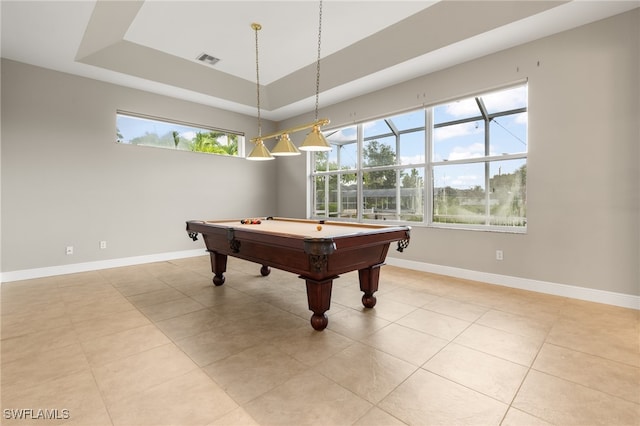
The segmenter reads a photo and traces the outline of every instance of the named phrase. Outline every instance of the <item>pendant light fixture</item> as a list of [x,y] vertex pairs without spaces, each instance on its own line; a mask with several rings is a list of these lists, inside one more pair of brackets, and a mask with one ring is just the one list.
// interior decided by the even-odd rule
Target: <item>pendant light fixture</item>
[[[318,119],[319,99],[320,69],[322,22],[322,0],[319,1],[319,9],[318,42],[316,69],[315,116],[315,120],[311,123],[291,128],[275,133],[264,136],[262,135],[261,120],[260,88],[259,79],[259,55],[258,32],[263,27],[257,23],[252,23],[251,26],[255,33],[256,59],[257,112],[258,116],[258,136],[250,140],[256,145],[246,159],[256,161],[274,159],[274,156],[292,156],[299,155],[300,151],[295,146],[292,142],[289,135],[292,133],[304,130],[311,129],[300,148],[300,150],[309,151],[329,151],[332,149],[330,144],[325,139],[320,130],[321,126],[329,124],[329,119]],[[263,142],[272,138],[278,138],[278,142],[270,153]]]
[[279,137],[278,142],[275,146],[271,151],[272,156],[291,156],[300,155],[300,152],[295,146],[291,140],[288,133],[284,133]]

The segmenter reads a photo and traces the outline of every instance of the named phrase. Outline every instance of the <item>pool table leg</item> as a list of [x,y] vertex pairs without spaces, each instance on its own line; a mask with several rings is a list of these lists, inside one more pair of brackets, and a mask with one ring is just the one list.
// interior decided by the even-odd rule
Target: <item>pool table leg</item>
[[313,314],[310,319],[310,323],[315,330],[320,331],[327,327],[328,319],[325,313],[330,307],[331,294],[333,278],[321,281],[317,281],[306,277],[299,277],[306,280],[306,284],[309,309],[313,312]]
[[227,255],[224,255],[217,252],[210,252],[211,264],[213,274],[214,272],[213,282],[216,286],[220,286],[224,284],[225,281],[224,272],[226,272],[227,264]]
[[380,267],[384,264],[378,264],[367,268],[358,270],[359,274],[360,288],[364,293],[362,300],[363,305],[367,308],[373,308],[376,304],[377,300],[374,294],[378,289],[380,271]]

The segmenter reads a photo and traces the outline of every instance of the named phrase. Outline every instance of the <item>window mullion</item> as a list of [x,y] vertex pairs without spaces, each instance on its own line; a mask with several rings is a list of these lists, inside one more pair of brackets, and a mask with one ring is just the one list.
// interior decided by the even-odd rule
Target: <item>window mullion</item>
[[[400,180],[401,174],[401,169],[397,169],[396,172],[396,216],[397,220],[401,220],[401,203],[402,205],[401,196],[401,186],[402,184]],[[394,127],[395,138],[396,144],[396,165],[401,165],[400,157],[401,159],[400,135]]]
[[[337,177],[336,185],[337,209],[338,214],[343,211],[342,188],[341,181],[342,183],[342,174],[338,172]],[[341,156],[342,146],[338,145],[336,148],[337,167],[339,171],[341,168]]]
[[363,177],[363,166],[364,162],[363,155],[363,144],[364,130],[362,124],[357,124],[357,145],[356,152],[357,150],[356,171],[357,191],[356,196],[357,206],[356,210],[357,214],[357,219],[360,223],[363,219],[364,197],[363,192],[364,188]]
[[495,155],[487,157],[483,157],[473,158],[458,160],[434,161],[432,163],[434,166],[443,165],[468,164],[473,163],[481,163],[486,162],[519,159],[527,158],[527,153],[520,153],[518,154],[509,154]]
[[[484,165],[485,177],[485,224],[489,226],[491,222],[490,218],[491,214],[490,195],[490,164],[487,160]],[[485,118],[485,157],[489,157],[491,153],[490,150],[490,119]],[[480,101],[481,108],[484,108],[484,104]]]
[[324,201],[325,207],[324,205],[325,216],[330,217],[331,212],[330,211],[330,176],[332,175],[327,174],[324,179],[325,193]]
[[433,158],[432,154],[433,138],[433,108],[425,108],[425,159],[426,160],[424,178],[425,178],[425,182],[423,191],[426,191],[425,198],[426,201],[423,206],[424,222],[428,224],[432,223],[433,205],[434,194],[433,187]]

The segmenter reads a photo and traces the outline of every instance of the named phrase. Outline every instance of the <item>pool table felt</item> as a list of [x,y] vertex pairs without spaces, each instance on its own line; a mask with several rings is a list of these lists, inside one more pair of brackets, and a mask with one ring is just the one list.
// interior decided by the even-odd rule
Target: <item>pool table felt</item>
[[[238,229],[254,230],[258,231],[284,235],[294,235],[299,237],[320,238],[330,238],[348,235],[353,235],[358,233],[378,230],[387,228],[386,226],[372,225],[356,223],[347,223],[334,222],[318,223],[321,221],[305,220],[275,219],[271,220],[261,219],[261,224],[241,224],[240,219],[231,221],[206,221],[207,224],[226,226]],[[320,230],[316,229],[319,224],[323,228]]]

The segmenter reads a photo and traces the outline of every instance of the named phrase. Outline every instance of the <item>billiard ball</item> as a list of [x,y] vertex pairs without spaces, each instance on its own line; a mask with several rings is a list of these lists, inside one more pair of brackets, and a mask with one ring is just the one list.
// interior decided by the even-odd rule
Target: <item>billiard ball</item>
[[239,222],[242,224],[252,225],[253,224],[261,224],[261,220],[259,219],[243,219]]

